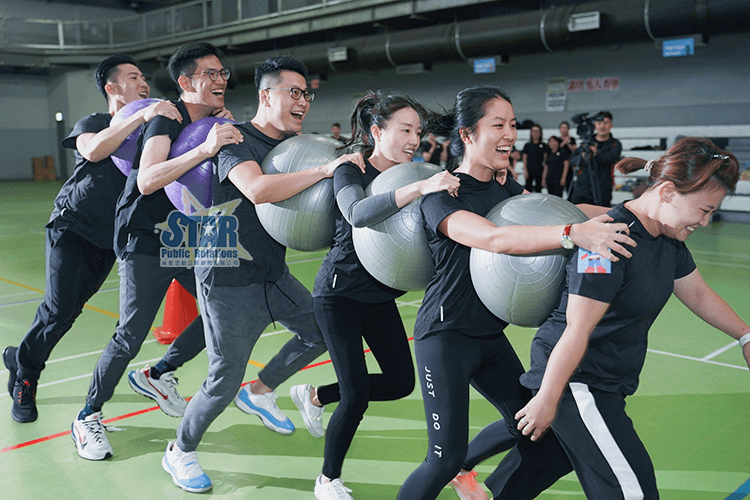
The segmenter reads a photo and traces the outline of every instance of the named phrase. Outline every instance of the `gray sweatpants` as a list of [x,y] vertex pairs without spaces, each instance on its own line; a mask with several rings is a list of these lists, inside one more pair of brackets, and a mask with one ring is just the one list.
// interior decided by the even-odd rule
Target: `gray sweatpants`
[[203,316],[209,367],[209,373],[197,394],[191,399],[177,431],[177,444],[180,449],[187,452],[195,450],[209,426],[233,400],[240,388],[253,347],[266,327],[276,321],[295,334],[269,362],[259,374],[260,380],[273,389],[327,350],[326,346],[313,314],[311,294],[286,268],[284,274],[275,282],[268,282],[240,287],[217,287],[200,283],[199,302]]
[[[118,273],[120,277],[120,316],[115,333],[98,360],[91,382],[87,400],[93,407],[100,407],[111,398],[130,361],[136,356],[148,334],[161,304],[173,279],[177,280],[191,295],[196,296],[196,282],[193,270],[188,268],[160,267],[160,257],[134,253],[130,253],[118,260]],[[202,321],[200,315],[184,330],[170,346],[163,360],[178,368],[201,352],[205,346]]]

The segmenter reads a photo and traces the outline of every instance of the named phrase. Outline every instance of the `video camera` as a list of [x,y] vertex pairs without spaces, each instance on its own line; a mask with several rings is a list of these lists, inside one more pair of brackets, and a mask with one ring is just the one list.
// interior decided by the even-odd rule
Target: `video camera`
[[588,113],[581,113],[573,116],[571,119],[577,126],[577,134],[580,139],[580,145],[585,147],[594,144],[595,127],[594,122],[604,120],[604,113],[599,113],[593,117],[588,117]]

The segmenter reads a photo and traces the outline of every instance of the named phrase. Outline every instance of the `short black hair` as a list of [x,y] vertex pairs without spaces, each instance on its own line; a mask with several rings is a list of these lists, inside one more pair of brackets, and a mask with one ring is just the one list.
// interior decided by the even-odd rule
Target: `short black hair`
[[271,77],[278,78],[282,71],[290,71],[295,72],[303,76],[307,81],[308,75],[308,70],[305,64],[300,60],[292,56],[285,55],[283,56],[276,56],[268,57],[264,62],[256,64],[254,81],[256,88],[259,92],[268,85],[264,81],[264,77]]
[[104,97],[104,98],[108,100],[108,96],[105,89],[106,84],[118,75],[118,66],[124,64],[131,64],[137,66],[136,61],[131,56],[123,54],[118,54],[107,58],[98,65],[95,76],[97,86]]
[[170,57],[167,68],[173,81],[177,86],[178,93],[182,94],[182,90],[178,83],[179,77],[183,75],[191,75],[195,70],[197,66],[196,61],[205,57],[212,56],[219,58],[223,57],[222,51],[210,43],[204,42],[190,42],[183,45]]
[[593,119],[595,121],[602,121],[606,118],[610,118],[610,121],[614,119],[610,111],[603,110],[596,114]]
[[336,122],[337,123],[334,123],[330,126],[333,127],[337,127],[341,128],[341,125],[340,124]]

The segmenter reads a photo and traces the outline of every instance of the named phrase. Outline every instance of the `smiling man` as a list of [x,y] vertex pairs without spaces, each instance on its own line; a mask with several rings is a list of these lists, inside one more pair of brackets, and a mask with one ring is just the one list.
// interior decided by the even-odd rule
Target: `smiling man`
[[[224,267],[213,261],[195,268],[200,284],[199,299],[206,331],[209,374],[196,395],[191,399],[177,433],[177,440],[168,444],[162,463],[176,485],[187,491],[202,492],[210,490],[213,485],[198,463],[196,449],[208,427],[233,400],[242,410],[260,415],[266,426],[283,433],[290,433],[295,428],[275,404],[275,388],[326,350],[322,335],[314,319],[311,294],[290,272],[285,263],[285,247],[272,239],[258,221],[255,204],[285,200],[332,174],[337,166],[350,160],[365,168],[361,154],[345,155],[327,164],[299,172],[270,175],[263,174],[260,166],[268,153],[285,138],[298,134],[315,94],[306,85],[307,68],[293,57],[283,56],[268,59],[256,67],[255,80],[259,98],[258,112],[251,121],[236,125],[244,139],[241,143],[226,146],[221,149],[214,175],[212,193],[212,212],[222,213],[223,207],[233,206],[239,244],[250,253],[251,259],[240,259],[239,267]],[[295,334],[258,375],[260,380],[250,388],[240,388],[253,347],[265,328],[276,321]]]
[[[176,120],[158,117],[145,124],[138,140],[138,151],[123,191],[116,205],[114,246],[118,261],[120,281],[120,318],[114,335],[100,357],[95,368],[85,406],[73,422],[72,431],[80,457],[91,460],[101,460],[113,454],[102,423],[102,407],[112,396],[129,363],[137,354],[150,329],[162,301],[173,279],[195,296],[195,277],[191,267],[162,267],[159,253],[161,245],[157,225],[164,223],[174,209],[163,188],[191,168],[216,154],[222,145],[241,142],[243,136],[230,124],[214,127],[203,144],[179,157],[167,159],[171,146],[183,129],[192,122],[211,115],[232,117],[224,107],[224,93],[229,75],[219,60],[219,51],[210,44],[197,42],[184,45],[170,59],[168,69],[180,92],[180,100],[172,103],[177,112]],[[189,325],[170,347],[164,358],[154,366],[130,373],[128,379],[132,389],[155,400],[166,414],[177,417],[182,415],[187,404],[177,391],[174,370],[204,349],[203,323],[199,317]]]
[[43,302],[38,308],[32,325],[18,347],[7,347],[3,352],[3,361],[9,372],[8,388],[13,400],[11,415],[19,423],[34,422],[38,415],[35,398],[37,382],[54,347],[72,326],[85,304],[98,290],[110,272],[116,258],[112,248],[115,203],[125,185],[125,179],[109,157],[138,126],[159,116],[177,120],[179,113],[172,103],[161,101],[139,111],[114,126],[109,126],[113,115],[128,103],[149,97],[150,87],[132,57],[120,54],[109,57],[99,64],[95,76],[97,85],[107,102],[107,113],[94,113],[79,120],[68,137],[61,142],[64,147],[75,150],[76,166],[74,173],[65,183],[54,201],[54,208],[47,226],[46,249],[46,284]]

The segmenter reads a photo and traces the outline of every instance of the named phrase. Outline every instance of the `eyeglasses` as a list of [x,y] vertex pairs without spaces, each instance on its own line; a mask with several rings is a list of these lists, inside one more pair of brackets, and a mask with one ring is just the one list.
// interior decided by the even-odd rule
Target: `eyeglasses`
[[266,90],[274,89],[279,90],[288,90],[292,99],[297,100],[304,96],[305,101],[310,102],[314,100],[315,95],[315,91],[304,91],[298,88],[274,88],[270,87],[265,89]]
[[203,75],[207,75],[211,81],[216,81],[220,75],[224,81],[228,81],[230,77],[231,72],[227,69],[218,70],[214,69],[206,70],[200,73],[196,73],[189,75],[185,75],[191,77],[197,74]]

